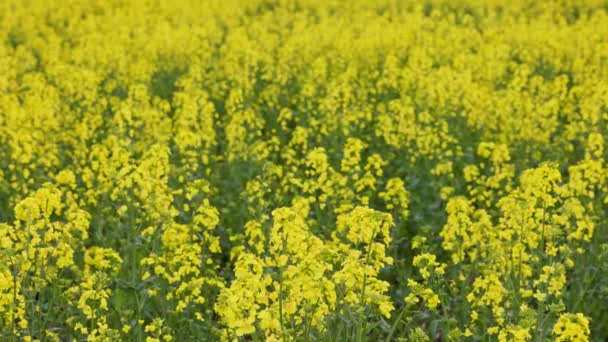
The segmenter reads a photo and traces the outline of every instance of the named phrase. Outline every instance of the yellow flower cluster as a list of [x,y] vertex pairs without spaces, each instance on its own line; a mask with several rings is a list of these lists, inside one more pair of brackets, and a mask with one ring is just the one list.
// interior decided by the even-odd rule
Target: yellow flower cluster
[[0,6],[0,341],[197,341],[326,340],[571,341],[608,340],[608,26],[608,6],[605,0],[351,0],[2,0]]
[[588,341],[590,332],[589,327],[589,319],[580,313],[575,314],[562,314],[559,318],[553,329],[553,333],[555,336],[555,341]]
[[[474,279],[467,299],[475,316],[478,310],[489,310],[495,325],[486,329],[488,334],[498,333],[499,340],[527,341],[531,339],[530,331],[536,328],[546,314],[545,309],[560,314],[565,308],[562,300],[568,282],[566,272],[575,266],[576,255],[586,253],[584,246],[589,242],[594,232],[596,210],[586,193],[573,189],[599,186],[580,178],[564,183],[560,172],[553,164],[543,163],[539,167],[522,171],[518,184],[504,189],[505,195],[499,199],[496,194],[488,196],[477,187],[468,187],[470,199],[464,196],[456,196],[447,202],[448,219],[441,232],[443,248],[451,253],[452,262],[462,268],[459,280]],[[520,319],[523,308],[533,307],[546,308],[527,319]],[[477,332],[482,331],[475,317],[466,327]],[[482,144],[477,152],[486,154],[488,146]],[[497,174],[490,174],[486,180],[486,185]],[[468,285],[461,286],[457,291],[467,290]],[[586,160],[572,168],[586,164]],[[499,174],[500,168],[493,168]],[[466,270],[468,275],[462,274]]]
[[267,246],[252,253],[240,253],[235,266],[235,277],[230,286],[220,292],[215,308],[228,329],[224,337],[249,335],[259,331],[263,332],[265,340],[278,340],[287,336],[296,337],[305,332],[320,334],[326,333],[329,316],[349,310],[360,310],[368,306],[375,307],[384,317],[389,317],[394,306],[386,294],[390,284],[377,278],[384,265],[392,263],[392,259],[384,254],[390,242],[389,228],[393,225],[391,216],[363,207],[356,207],[351,211],[338,216],[334,236],[328,241],[324,241],[312,232],[308,219],[310,207],[306,200],[298,198],[292,206],[274,210],[272,214],[272,227],[266,237],[262,233],[260,245]]
[[81,282],[66,290],[66,295],[72,298],[69,303],[77,308],[80,314],[66,319],[73,326],[75,331],[91,341],[110,341],[120,338],[119,331],[108,326],[108,317],[111,313],[109,307],[109,299],[112,294],[110,287],[111,282],[119,270],[122,260],[116,252],[109,248],[91,247],[85,251],[85,264]]
[[40,300],[28,306],[27,302],[31,302],[33,298],[40,297],[42,290],[57,282],[63,282],[62,274],[76,271],[75,254],[81,250],[85,241],[88,237],[89,215],[78,207],[70,198],[69,190],[62,190],[46,182],[42,187],[15,205],[15,220],[13,226],[2,224],[2,252],[0,256],[2,263],[2,284],[0,302],[2,306],[2,325],[8,327],[15,333],[17,328],[25,329],[29,327],[27,311],[32,310],[38,312],[42,309]]

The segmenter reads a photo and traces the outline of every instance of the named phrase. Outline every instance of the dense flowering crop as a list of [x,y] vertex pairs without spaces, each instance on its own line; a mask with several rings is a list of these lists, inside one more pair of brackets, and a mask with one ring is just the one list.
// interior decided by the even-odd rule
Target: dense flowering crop
[[349,0],[2,0],[0,10],[0,341],[27,341],[352,341],[605,341],[608,337],[608,3],[603,0]]

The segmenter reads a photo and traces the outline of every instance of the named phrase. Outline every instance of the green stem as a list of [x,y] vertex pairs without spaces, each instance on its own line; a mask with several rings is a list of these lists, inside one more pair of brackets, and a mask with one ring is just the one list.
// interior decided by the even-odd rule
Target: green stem
[[[369,261],[371,257],[371,253],[372,245],[376,234],[375,230],[372,235],[369,243],[365,263],[363,269],[364,274],[363,275],[363,279],[362,290],[361,294],[360,303],[362,307],[363,313],[365,313],[365,294],[366,290],[367,272],[367,266],[369,265]],[[357,334],[357,340],[362,342],[362,336],[364,329],[365,331],[367,321],[364,316],[363,319],[358,325]]]
[[390,342],[394,333],[395,333],[398,323],[400,322],[403,315],[406,312],[407,306],[404,306],[404,307],[397,316],[395,321],[391,327],[389,334],[386,339],[386,342]]

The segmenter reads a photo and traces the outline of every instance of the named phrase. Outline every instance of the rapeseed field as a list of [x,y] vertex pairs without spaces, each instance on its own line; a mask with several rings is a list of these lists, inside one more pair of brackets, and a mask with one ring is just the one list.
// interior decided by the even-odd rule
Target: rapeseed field
[[0,9],[0,341],[607,341],[608,333],[608,2],[602,0],[77,0],[1,0]]

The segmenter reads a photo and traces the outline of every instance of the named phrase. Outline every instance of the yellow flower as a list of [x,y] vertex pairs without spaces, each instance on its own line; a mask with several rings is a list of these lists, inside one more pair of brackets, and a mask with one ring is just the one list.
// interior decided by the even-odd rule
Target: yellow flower
[[572,314],[570,313],[563,313],[558,319],[553,328],[553,333],[555,336],[555,340],[559,342],[563,341],[582,342],[589,341],[590,330],[589,327],[589,319],[581,313]]

